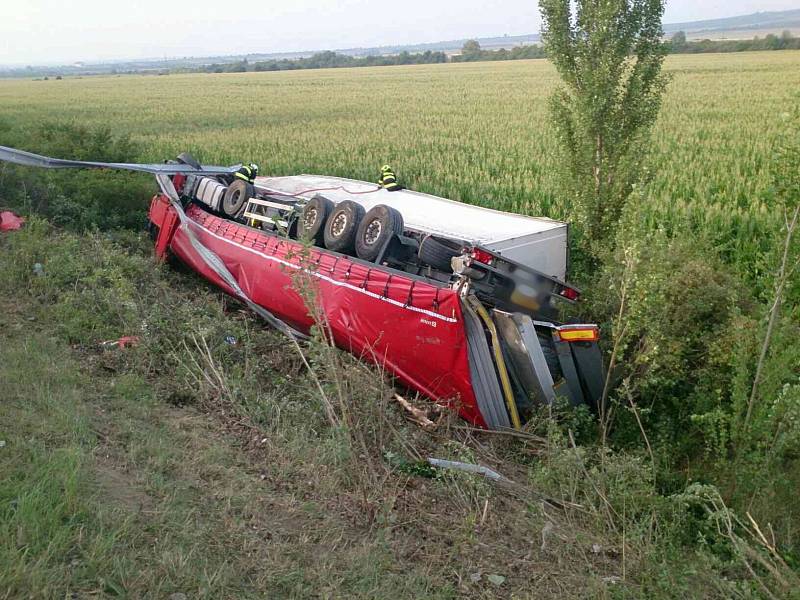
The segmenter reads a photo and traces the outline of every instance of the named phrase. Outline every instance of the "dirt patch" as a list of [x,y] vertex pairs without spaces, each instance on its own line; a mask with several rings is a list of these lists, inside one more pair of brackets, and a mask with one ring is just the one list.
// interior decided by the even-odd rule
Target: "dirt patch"
[[155,502],[148,494],[138,487],[132,479],[131,474],[122,470],[109,459],[100,458],[94,466],[93,471],[97,488],[97,492],[100,497],[132,514],[154,510]]

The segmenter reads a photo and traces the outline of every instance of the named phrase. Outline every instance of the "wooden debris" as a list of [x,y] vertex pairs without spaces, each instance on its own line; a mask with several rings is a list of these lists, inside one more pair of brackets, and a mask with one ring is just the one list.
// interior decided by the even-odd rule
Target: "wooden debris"
[[407,400],[395,392],[394,398],[406,411],[409,415],[410,420],[416,423],[426,430],[432,430],[436,428],[438,424],[430,419],[427,412],[414,406]]

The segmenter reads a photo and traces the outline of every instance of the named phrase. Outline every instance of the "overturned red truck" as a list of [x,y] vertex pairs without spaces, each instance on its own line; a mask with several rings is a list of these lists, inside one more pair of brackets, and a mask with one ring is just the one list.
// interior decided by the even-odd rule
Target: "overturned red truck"
[[[233,177],[238,167],[205,167],[186,154],[162,166],[56,160],[0,146],[0,160],[51,168],[120,168],[155,173],[160,189],[149,209],[148,227],[160,258],[170,254],[249,307],[287,335],[302,338],[321,320],[338,346],[364,359],[379,364],[402,384],[441,403],[455,407],[465,419],[483,428],[520,428],[536,408],[563,398],[570,403],[597,406],[605,381],[596,325],[557,323],[555,301],[576,302],[581,293],[565,282],[568,263],[568,226],[560,222],[505,213],[406,190],[391,192],[366,182],[307,175],[255,179],[255,185]],[[307,282],[313,282],[313,299],[309,298]]]

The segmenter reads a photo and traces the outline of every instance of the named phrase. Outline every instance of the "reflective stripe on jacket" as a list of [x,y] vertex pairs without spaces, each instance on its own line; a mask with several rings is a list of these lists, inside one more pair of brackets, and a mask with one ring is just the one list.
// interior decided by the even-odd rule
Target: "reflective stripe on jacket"
[[235,177],[243,180],[251,184],[255,182],[255,176],[252,169],[248,166],[243,166],[235,173]]
[[396,177],[393,172],[387,171],[382,174],[379,184],[383,187],[387,189],[394,189],[398,187]]

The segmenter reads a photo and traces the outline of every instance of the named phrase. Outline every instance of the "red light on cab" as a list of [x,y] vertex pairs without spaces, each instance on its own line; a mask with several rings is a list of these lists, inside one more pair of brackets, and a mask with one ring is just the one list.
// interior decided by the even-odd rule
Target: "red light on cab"
[[472,251],[470,256],[473,260],[483,264],[490,265],[494,261],[494,257],[491,253],[480,249],[475,247]]
[[580,293],[576,290],[572,288],[566,287],[561,291],[560,295],[565,298],[572,301],[577,301],[580,297]]

